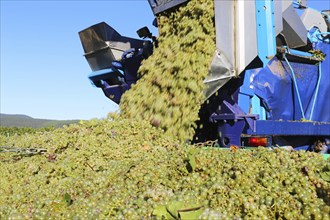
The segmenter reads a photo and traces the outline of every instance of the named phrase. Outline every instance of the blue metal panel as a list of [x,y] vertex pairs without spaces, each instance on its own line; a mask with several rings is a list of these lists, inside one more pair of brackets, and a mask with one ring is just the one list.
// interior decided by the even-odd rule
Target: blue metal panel
[[259,115],[259,119],[264,120],[266,119],[266,113],[265,109],[261,106],[261,102],[260,98],[255,95],[253,89],[251,85],[251,76],[254,72],[256,70],[246,70],[244,75],[244,79],[243,84],[239,89],[238,102],[239,107],[246,113],[248,114]]
[[239,107],[246,113],[249,113],[251,105],[250,100],[253,95],[254,95],[254,91],[250,88],[250,78],[251,72],[250,70],[246,70],[244,75],[244,79],[243,84],[239,89],[238,102]]
[[315,43],[315,50],[320,50],[322,51],[327,55],[322,63],[319,64],[319,67],[316,67],[318,74],[318,80],[322,77],[320,81],[319,80],[319,85],[316,85],[318,89],[317,88],[314,95],[313,93],[313,101],[312,105],[315,107],[307,109],[307,113],[306,115],[312,119],[309,120],[318,121],[325,121],[330,122],[330,97],[329,99],[330,91],[330,79],[329,81],[330,73],[330,44],[326,43],[318,42],[319,43]]
[[318,136],[324,136],[329,137],[330,135],[330,123],[324,122],[309,122],[287,121],[282,121],[262,120],[258,120],[254,123],[256,123],[256,130],[255,132],[249,131],[254,135],[279,135],[288,136],[292,135],[303,136],[309,136],[313,135]]
[[284,53],[283,56],[283,57],[287,64],[291,72],[291,76],[292,76],[293,83],[296,93],[295,92],[294,96],[297,97],[300,110],[302,117],[302,119],[305,119],[305,112],[303,107],[302,104],[300,93],[298,87],[296,78],[296,74],[292,67],[292,66],[286,57]]
[[116,103],[119,104],[122,94],[129,89],[129,86],[127,84],[117,85],[110,85],[105,81],[104,80],[102,87],[103,93],[104,91],[104,95]]
[[257,31],[258,53],[259,58],[263,61],[264,67],[266,66],[270,58],[274,56],[276,53],[275,27],[274,8],[274,1],[272,0],[256,0],[256,9]]
[[97,71],[93,71],[93,72],[89,74],[88,78],[98,78],[102,79],[102,77],[103,77],[114,72],[115,72],[119,71],[123,76],[123,72],[118,70],[119,69],[108,68],[106,69],[99,70]]
[[97,70],[99,71],[94,71],[87,77],[90,79],[91,83],[97,87],[103,87],[105,79],[106,80],[113,79],[110,81],[113,81],[115,85],[116,84],[120,81],[121,81],[120,79],[124,77],[124,72],[116,68],[106,68],[108,69]]
[[250,105],[250,96],[242,94],[239,94],[238,104],[242,109],[245,113],[249,113]]
[[[267,67],[255,74],[252,84],[256,95],[262,98],[263,100],[271,110],[271,115],[273,120],[300,120],[302,116],[297,97],[293,87],[293,80],[287,63],[279,60],[275,57],[271,61]],[[291,62],[289,63],[295,71],[298,89],[300,94],[303,110],[306,118],[315,121],[330,122],[330,99],[328,98],[330,93],[330,80],[328,80],[330,64],[330,57],[326,56],[325,60],[319,64],[323,67],[320,69],[315,65]],[[321,49],[325,54],[329,54],[330,46],[329,44],[318,43],[316,49]],[[322,80],[318,80],[322,74]]]
[[255,95],[251,98],[252,110],[252,112],[251,113],[255,115],[259,115],[259,119],[262,120],[266,120],[266,112],[265,108],[262,107],[260,103],[261,103],[261,101],[259,97]]

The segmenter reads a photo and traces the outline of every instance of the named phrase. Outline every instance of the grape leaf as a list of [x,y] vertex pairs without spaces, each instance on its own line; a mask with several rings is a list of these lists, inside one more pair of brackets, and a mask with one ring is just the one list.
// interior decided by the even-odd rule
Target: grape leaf
[[70,195],[67,193],[65,193],[64,197],[64,201],[67,206],[71,205],[72,204],[72,200]]
[[179,212],[179,216],[181,220],[185,220],[198,219],[198,218],[204,211],[203,209],[199,209],[197,210],[190,211],[184,212]]
[[178,210],[182,209],[184,207],[184,203],[179,201],[174,201],[170,203],[166,206],[167,211],[171,214],[171,217],[172,215],[174,219],[179,219]]
[[156,207],[153,211],[152,215],[157,217],[157,219],[166,219],[170,220],[174,219],[172,220],[176,219],[167,211],[166,206],[165,206],[160,205]]
[[320,175],[322,179],[328,182],[330,182],[330,171],[326,171],[328,172],[321,172]]

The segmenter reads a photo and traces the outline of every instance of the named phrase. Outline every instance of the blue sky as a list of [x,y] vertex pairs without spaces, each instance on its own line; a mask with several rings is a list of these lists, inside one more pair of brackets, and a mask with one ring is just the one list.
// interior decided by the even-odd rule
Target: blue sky
[[100,89],[92,87],[87,77],[91,70],[83,55],[83,51],[79,37],[78,32],[94,24],[105,21],[123,35],[139,38],[135,31],[144,26],[148,26],[155,35],[158,31],[152,28],[153,15],[147,1],[10,1],[1,1],[1,101],[0,112],[10,114],[26,114],[35,118],[64,119],[86,119],[104,117],[110,112],[118,109],[117,105],[105,97]]
[[[138,38],[136,30],[144,26],[148,26],[153,34],[157,34],[157,30],[152,26],[153,16],[147,0],[136,0],[82,1],[12,1],[1,0],[1,43],[0,112],[10,114],[25,114],[36,118],[59,119],[88,119],[105,117],[109,112],[118,110],[118,106],[104,96],[101,90],[91,86],[87,76],[91,71],[89,66],[83,55],[83,51],[79,37],[78,32],[94,24],[104,21],[110,25],[123,35]],[[309,0],[308,5],[319,9],[329,9],[329,0],[315,1]]]

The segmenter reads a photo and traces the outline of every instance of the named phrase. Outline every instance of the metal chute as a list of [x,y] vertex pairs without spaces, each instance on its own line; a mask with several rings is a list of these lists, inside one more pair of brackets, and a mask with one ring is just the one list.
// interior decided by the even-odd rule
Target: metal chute
[[137,39],[126,37],[119,34],[115,29],[108,25],[104,22],[101,22],[83,30],[79,32],[80,39],[85,53],[84,55],[86,58],[92,70],[95,71],[112,67],[112,61],[116,61],[120,60],[124,52],[132,48],[142,48],[145,41]]
[[167,11],[173,8],[177,7],[186,2],[190,0],[148,0],[148,1],[153,12],[156,15],[165,11]]

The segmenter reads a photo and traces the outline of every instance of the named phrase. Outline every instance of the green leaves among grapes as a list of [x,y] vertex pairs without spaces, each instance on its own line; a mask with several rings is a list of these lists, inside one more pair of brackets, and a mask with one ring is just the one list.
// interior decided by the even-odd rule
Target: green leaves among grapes
[[[30,147],[42,143],[47,152],[57,152],[55,161],[50,162],[45,154],[17,159],[10,153],[1,153],[0,219],[18,218],[23,219],[149,219],[160,219],[187,219],[252,218],[269,219],[280,218],[307,219],[321,217],[327,219],[330,208],[330,183],[322,178],[322,171],[327,171],[328,161],[324,160],[321,155],[308,152],[290,152],[278,149],[272,151],[263,148],[247,151],[238,149],[235,154],[228,150],[221,150],[217,148],[197,148],[180,142],[167,136],[163,131],[143,121],[135,121],[112,117],[102,120],[95,120],[43,133],[1,138],[1,145],[12,145]],[[187,171],[187,162],[192,167],[194,172]]]
[[330,159],[326,160],[328,161],[327,165],[323,167],[324,168],[320,171],[320,175],[322,179],[328,182],[330,182]]
[[204,211],[201,207],[195,207],[197,208],[192,208],[184,210],[179,210],[179,216],[181,220],[188,220],[195,219],[199,219],[199,218]]
[[168,211],[166,207],[167,206],[159,205],[158,206],[154,208],[152,215],[156,217],[158,219],[175,219]]
[[183,220],[198,219],[204,211],[203,206],[198,206],[191,202],[186,203],[182,201],[170,201],[166,206],[158,205],[153,211],[153,216],[157,217],[157,219],[179,220]]
[[71,198],[71,196],[67,193],[65,193],[64,196],[64,201],[67,206],[71,205],[73,201]]
[[320,154],[308,152],[290,152],[279,149],[272,150],[261,148],[249,151],[238,149],[234,152],[210,147],[202,148],[182,143],[192,137],[200,105],[202,101],[203,80],[214,51],[213,1],[199,0],[191,0],[185,5],[176,10],[162,14],[158,18],[160,29],[159,46],[152,56],[144,60],[139,72],[143,77],[123,97],[120,115],[110,113],[107,119],[85,121],[58,129],[30,134],[8,136],[0,134],[0,146],[16,146],[22,148],[46,148],[46,154],[39,154],[28,157],[18,157],[8,152],[0,152],[0,219],[154,219],[264,219],[329,219],[330,205],[330,184],[327,180],[329,161],[325,161]]
[[198,148],[192,148],[190,149],[189,150],[187,156],[185,162],[186,160],[187,165],[186,165],[188,172],[193,172],[196,168],[196,156],[199,150]]

